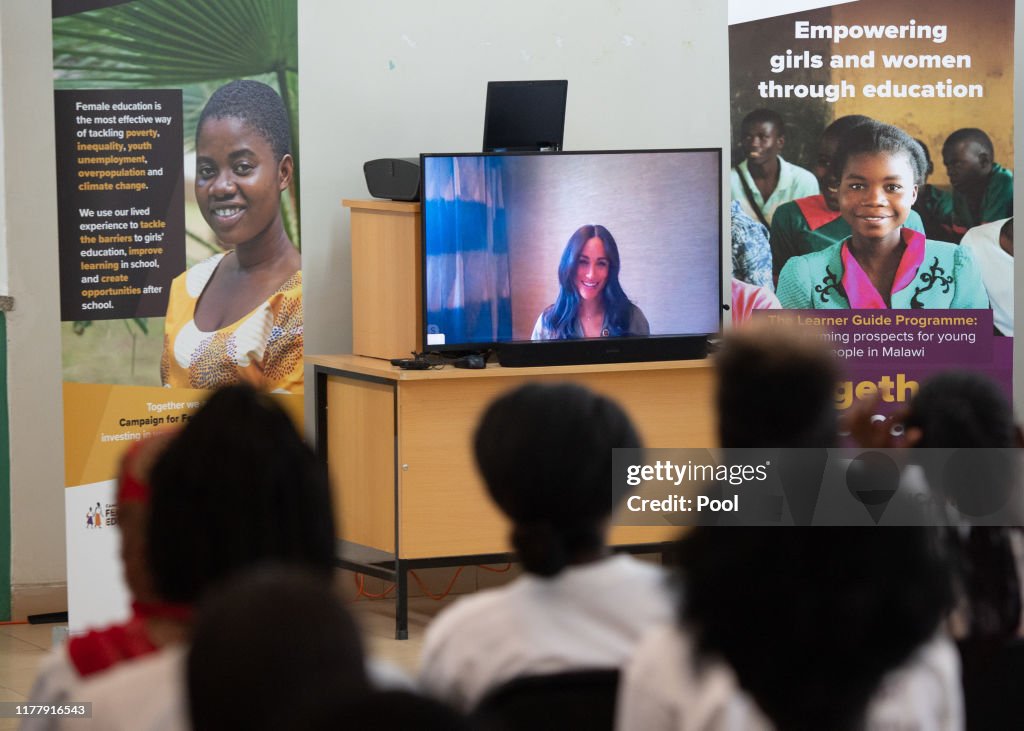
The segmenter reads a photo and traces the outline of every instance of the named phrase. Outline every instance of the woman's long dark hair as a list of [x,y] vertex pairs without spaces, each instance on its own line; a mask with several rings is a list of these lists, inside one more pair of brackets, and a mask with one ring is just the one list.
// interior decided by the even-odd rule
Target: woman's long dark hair
[[629,334],[632,304],[624,292],[619,281],[620,259],[618,248],[613,236],[603,225],[583,225],[575,231],[568,241],[560,261],[558,272],[560,291],[556,301],[544,311],[543,320],[545,328],[553,333],[551,339],[567,339],[575,337],[580,298],[576,283],[577,266],[580,253],[587,241],[596,237],[602,241],[609,264],[608,278],[601,294],[605,310],[605,322],[609,328],[608,336],[621,336]]

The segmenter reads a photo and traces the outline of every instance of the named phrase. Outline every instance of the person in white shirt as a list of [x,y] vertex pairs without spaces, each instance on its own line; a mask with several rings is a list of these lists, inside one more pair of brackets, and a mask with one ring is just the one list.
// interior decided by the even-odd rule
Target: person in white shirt
[[[774,727],[750,695],[743,690],[729,665],[717,658],[702,658],[695,648],[692,634],[675,625],[665,625],[648,633],[623,671],[616,728],[622,731],[774,731]],[[912,654],[907,661],[886,675],[868,705],[866,730],[910,729],[914,731],[961,731],[964,727],[964,706],[960,675],[960,661],[956,645],[941,631]]]
[[427,629],[419,674],[422,690],[463,710],[471,710],[487,692],[516,677],[587,669],[618,668],[628,659],[641,635],[650,627],[669,620],[673,611],[663,569],[623,555],[609,556],[604,536],[613,508],[612,449],[640,447],[639,437],[623,410],[611,400],[579,386],[529,384],[503,396],[490,405],[477,428],[474,441],[476,460],[491,496],[513,524],[511,540],[526,573],[508,585],[464,598],[441,613]]
[[993,309],[994,324],[1000,333],[1008,337],[1013,337],[1014,309],[1014,280],[1013,217],[979,225],[968,230],[961,239],[961,246],[972,249]]
[[[913,729],[921,731],[960,731],[964,717],[957,650],[939,627],[953,604],[950,568],[936,530],[928,528],[722,527],[700,525],[685,535],[679,547],[681,604],[677,621],[649,632],[622,673],[615,726],[621,731],[752,731],[778,729]],[[834,398],[837,370],[821,342],[773,328],[755,327],[730,335],[716,359],[720,443],[727,449],[796,447],[823,451],[837,443],[838,429]]]

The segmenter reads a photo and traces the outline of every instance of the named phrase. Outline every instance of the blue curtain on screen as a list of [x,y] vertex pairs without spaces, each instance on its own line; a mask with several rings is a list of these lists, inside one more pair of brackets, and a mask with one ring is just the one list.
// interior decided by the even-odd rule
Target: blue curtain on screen
[[511,339],[512,331],[507,229],[502,188],[502,159],[498,157],[454,157],[450,158],[427,158],[426,164],[434,166],[427,171],[424,210],[427,236],[426,283],[428,333],[443,333],[447,344],[489,342]]

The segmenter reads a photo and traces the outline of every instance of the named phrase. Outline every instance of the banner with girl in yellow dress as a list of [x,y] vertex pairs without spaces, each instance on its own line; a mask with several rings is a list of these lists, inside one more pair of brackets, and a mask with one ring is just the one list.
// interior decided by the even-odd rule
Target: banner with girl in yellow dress
[[[113,621],[126,617],[127,600],[116,569],[97,582],[97,566],[117,566],[115,532],[95,529],[117,525],[112,484],[124,448],[157,430],[182,424],[211,388],[243,380],[280,395],[291,412],[301,419],[303,383],[303,320],[299,217],[297,0],[52,0],[64,401],[69,606],[72,629]],[[245,32],[225,36],[228,24]]]

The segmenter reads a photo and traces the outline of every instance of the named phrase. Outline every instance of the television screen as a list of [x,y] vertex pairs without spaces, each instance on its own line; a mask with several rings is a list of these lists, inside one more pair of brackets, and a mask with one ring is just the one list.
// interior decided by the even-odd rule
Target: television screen
[[558,150],[562,149],[567,91],[567,80],[547,80],[543,81],[506,81],[488,82],[485,111],[483,151],[521,151]]
[[710,334],[719,331],[721,312],[721,150],[715,149],[648,151],[422,155],[425,346],[432,350],[483,349],[505,343],[667,338]]

